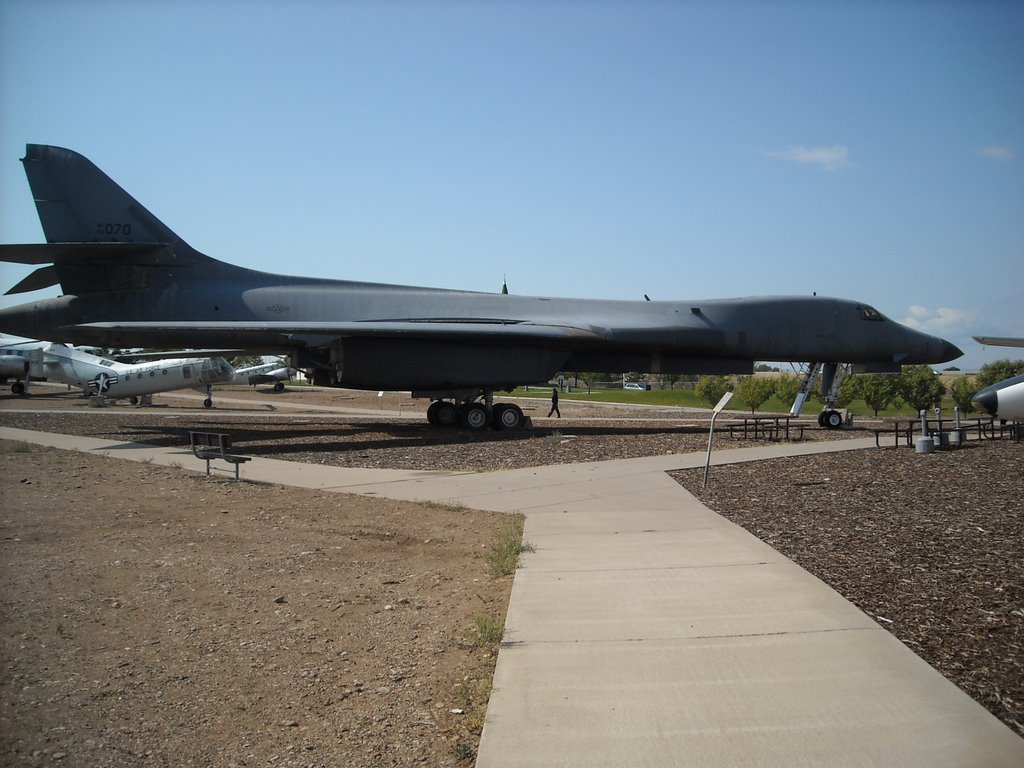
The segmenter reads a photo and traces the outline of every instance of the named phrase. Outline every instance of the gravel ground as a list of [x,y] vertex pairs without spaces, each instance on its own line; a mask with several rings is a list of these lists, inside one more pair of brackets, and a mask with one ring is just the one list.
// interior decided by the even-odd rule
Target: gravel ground
[[[909,448],[863,451],[713,468],[711,488],[699,493],[700,472],[679,473],[678,479],[717,511],[747,528],[837,589],[1019,733],[1024,734],[1024,585],[1024,543],[1021,516],[1023,445],[1005,440],[974,443],[960,450],[918,456]],[[434,430],[422,422],[422,405],[399,396],[303,391],[283,395],[227,389],[210,412],[184,400],[168,398],[152,409],[91,409],[69,395],[0,400],[0,425],[181,446],[186,445],[188,428],[227,430],[241,453],[290,460],[348,466],[451,470],[483,470],[705,450],[708,414],[659,409],[625,409],[561,402],[563,420],[545,419],[546,403],[531,404],[536,429],[513,433]],[[870,436],[862,430],[827,431],[807,429],[805,440]],[[290,414],[265,403],[281,396],[311,409]],[[323,405],[353,409],[346,417],[314,410]],[[748,444],[722,435],[715,440],[718,449]],[[722,414],[721,425],[742,414]]]
[[[234,448],[247,455],[347,467],[482,471],[695,451],[706,449],[709,413],[657,408],[627,408],[562,401],[562,419],[546,419],[547,401],[521,401],[525,411],[534,419],[535,428],[510,432],[487,430],[480,432],[433,428],[426,424],[424,403],[393,394],[386,395],[385,412],[378,403],[382,399],[365,393],[297,390],[280,396],[241,388],[225,388],[215,399],[219,405],[209,411],[194,407],[201,398],[192,394],[192,401],[163,396],[157,408],[88,408],[77,394],[47,394],[19,400],[6,398],[7,410],[0,408],[0,425],[164,445],[187,446],[189,429],[230,432]],[[819,429],[811,419],[806,419],[805,441],[866,436],[861,430],[834,432]],[[309,405],[308,411],[279,408],[271,412],[262,404],[282,401]],[[715,443],[720,447],[747,444],[722,432]],[[353,410],[346,416],[311,409],[323,405]],[[744,414],[722,414],[719,426],[741,419]],[[20,410],[40,407],[41,412]],[[401,410],[402,418],[391,418]]]

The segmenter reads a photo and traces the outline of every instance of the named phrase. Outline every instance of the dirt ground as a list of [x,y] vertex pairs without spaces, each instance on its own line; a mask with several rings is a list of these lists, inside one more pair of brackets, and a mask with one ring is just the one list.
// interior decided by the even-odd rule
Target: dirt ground
[[475,621],[504,621],[512,577],[494,578],[483,556],[510,518],[496,514],[214,479],[181,470],[4,442],[0,446],[2,547],[0,764],[14,766],[385,766],[470,764],[477,744],[497,648],[493,638],[483,642]]

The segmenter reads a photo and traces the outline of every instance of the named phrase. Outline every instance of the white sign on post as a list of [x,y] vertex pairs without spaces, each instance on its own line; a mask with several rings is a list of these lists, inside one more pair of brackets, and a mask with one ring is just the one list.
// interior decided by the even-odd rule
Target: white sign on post
[[729,403],[733,396],[732,391],[727,391],[714,407],[710,426],[706,462],[703,480],[703,487],[706,488],[711,457],[712,443],[715,420],[717,416],[725,407]]

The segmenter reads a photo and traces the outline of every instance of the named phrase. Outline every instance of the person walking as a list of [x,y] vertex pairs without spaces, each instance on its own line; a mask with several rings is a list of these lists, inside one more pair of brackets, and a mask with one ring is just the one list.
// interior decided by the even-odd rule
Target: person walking
[[551,404],[552,402],[551,408],[548,414],[549,419],[553,413],[557,414],[557,417],[560,418],[560,412],[558,404],[559,397],[557,388],[553,388],[552,393]]

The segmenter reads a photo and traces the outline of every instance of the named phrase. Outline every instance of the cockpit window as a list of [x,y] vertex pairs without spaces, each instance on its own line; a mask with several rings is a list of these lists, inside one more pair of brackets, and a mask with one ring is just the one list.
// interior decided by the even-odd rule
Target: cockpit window
[[862,306],[861,309],[863,319],[875,321],[881,321],[885,318],[878,311],[871,307],[866,306]]

